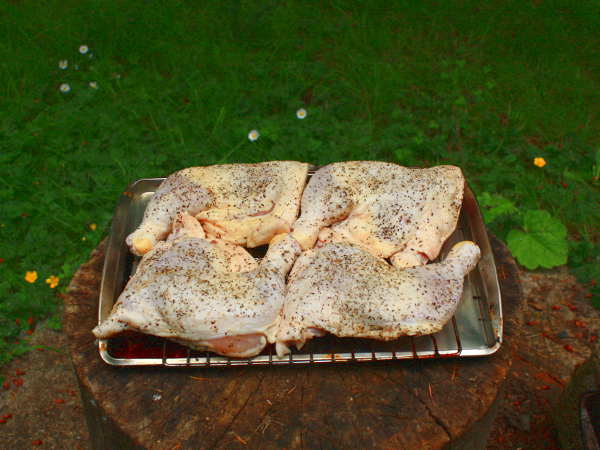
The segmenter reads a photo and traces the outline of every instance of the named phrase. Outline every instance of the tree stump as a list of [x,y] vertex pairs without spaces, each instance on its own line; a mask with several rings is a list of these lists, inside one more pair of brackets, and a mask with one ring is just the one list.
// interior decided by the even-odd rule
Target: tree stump
[[150,448],[154,449],[205,448],[420,448],[484,448],[501,397],[500,393],[510,368],[512,356],[511,345],[522,297],[515,263],[504,245],[492,238],[503,301],[504,343],[497,353],[489,357],[451,359],[419,360],[310,366],[201,368],[112,367],[102,361],[91,329],[97,324],[99,289],[104,256],[104,243],[100,244],[91,257],[75,274],[65,300],[65,330],[69,337],[72,361],[79,380],[92,442],[95,448]]

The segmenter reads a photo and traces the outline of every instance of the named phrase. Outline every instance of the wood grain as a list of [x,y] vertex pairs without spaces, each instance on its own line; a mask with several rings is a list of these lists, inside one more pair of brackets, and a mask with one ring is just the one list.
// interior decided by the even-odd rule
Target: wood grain
[[65,330],[69,337],[72,361],[79,380],[94,448],[136,447],[156,449],[215,448],[405,448],[482,447],[485,443],[511,363],[514,329],[518,319],[522,298],[515,264],[505,246],[492,238],[503,298],[505,342],[498,352],[491,357],[464,359],[425,360],[290,367],[168,368],[118,368],[107,365],[101,359],[91,330],[97,323],[99,289],[104,255],[103,242],[74,276],[65,299]]

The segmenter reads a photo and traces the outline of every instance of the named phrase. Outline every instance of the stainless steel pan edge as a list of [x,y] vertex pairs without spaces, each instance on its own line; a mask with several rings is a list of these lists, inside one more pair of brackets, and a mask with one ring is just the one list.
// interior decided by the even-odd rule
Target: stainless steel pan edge
[[[118,366],[162,365],[167,366],[214,366],[271,365],[386,360],[456,356],[461,357],[487,356],[496,352],[502,344],[502,312],[500,291],[493,254],[479,208],[474,195],[470,189],[466,187],[461,214],[467,215],[471,237],[481,248],[482,256],[478,269],[482,279],[481,286],[483,290],[479,307],[482,312],[481,321],[488,321],[493,341],[488,346],[472,348],[459,346],[458,351],[431,349],[416,351],[413,344],[412,351],[372,352],[352,352],[293,354],[281,359],[271,353],[248,359],[233,359],[209,354],[205,357],[169,358],[114,358],[108,351],[108,340],[98,340],[100,357],[108,364]],[[139,179],[129,185],[119,200],[114,215],[107,244],[100,291],[99,312],[99,322],[103,321],[109,314],[115,301],[126,282],[129,251],[125,243],[125,238],[138,224],[131,221],[131,208],[135,198],[151,195],[165,178]]]
[[499,348],[502,343],[503,335],[503,320],[501,294],[493,251],[488,236],[480,209],[475,196],[467,185],[465,188],[465,196],[463,200],[463,209],[469,216],[474,241],[478,244],[481,250],[481,259],[477,266],[483,280],[482,286],[485,291],[483,298],[487,299],[487,305],[496,344],[489,349],[489,354],[495,353]]
[[[154,191],[165,178],[149,178],[137,180],[130,184],[119,198],[112,221],[106,248],[99,298],[99,311],[98,324],[107,318],[117,298],[126,282],[126,269],[129,252],[125,239],[131,229],[130,218],[132,199],[145,193]],[[112,357],[108,351],[108,339],[99,339],[98,343],[100,356],[107,363],[113,365],[154,365],[161,364],[161,360],[143,358],[126,360]]]

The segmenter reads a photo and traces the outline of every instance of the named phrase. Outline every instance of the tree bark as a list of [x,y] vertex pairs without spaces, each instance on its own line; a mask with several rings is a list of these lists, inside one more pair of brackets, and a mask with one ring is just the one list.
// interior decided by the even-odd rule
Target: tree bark
[[347,363],[332,365],[281,367],[238,367],[216,368],[112,367],[102,361],[91,329],[97,324],[99,291],[104,255],[103,242],[74,276],[65,299],[65,329],[69,338],[72,361],[79,380],[94,448],[129,448],[134,447],[158,449],[201,448],[433,448],[484,448],[511,363],[513,339],[522,298],[515,262],[504,245],[492,237],[503,301],[504,343],[497,353],[488,357],[398,361],[374,363]]

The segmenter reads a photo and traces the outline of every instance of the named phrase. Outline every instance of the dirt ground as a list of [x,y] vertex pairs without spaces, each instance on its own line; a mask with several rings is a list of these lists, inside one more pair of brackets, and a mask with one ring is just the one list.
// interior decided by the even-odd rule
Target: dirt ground
[[61,449],[86,449],[90,448],[86,422],[84,418],[78,385],[71,363],[67,348],[67,342],[64,333],[48,329],[42,325],[37,327],[31,338],[32,345],[52,346],[52,350],[47,349],[40,351],[34,350],[11,363],[1,371],[6,380],[0,391],[0,418],[4,418],[5,423],[0,424],[0,449],[26,449],[38,447]]
[[[586,291],[563,269],[553,271],[525,272],[520,273],[526,300],[522,320],[523,345],[516,349],[512,370],[503,397],[503,402],[487,445],[488,449],[511,448],[576,448],[580,445],[577,418],[577,399],[583,390],[599,389],[600,374],[597,367],[590,363],[598,353],[598,333],[600,329],[600,311],[593,309],[586,298]],[[51,330],[40,324],[31,337],[32,344],[50,345],[52,350],[33,351],[14,361],[0,371],[7,381],[0,389],[0,448],[13,449],[46,448],[61,449],[86,449],[91,448],[77,383],[68,354],[66,338],[63,333]]]
[[600,372],[597,360],[599,353],[598,336],[600,329],[600,311],[591,307],[587,291],[563,268],[558,270],[533,272],[520,271],[520,277],[526,302],[522,313],[519,345],[515,350],[511,371],[505,387],[503,403],[496,420],[488,444],[488,449],[512,448],[535,449],[551,449],[558,448],[573,449],[582,447],[579,419],[579,400],[585,391],[600,389]]

